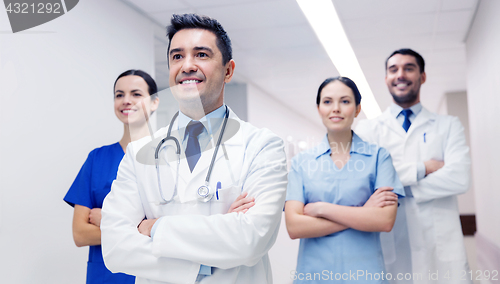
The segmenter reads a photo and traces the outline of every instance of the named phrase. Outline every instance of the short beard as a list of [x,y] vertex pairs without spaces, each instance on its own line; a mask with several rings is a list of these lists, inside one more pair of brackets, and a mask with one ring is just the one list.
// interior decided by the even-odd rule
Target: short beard
[[412,104],[417,101],[418,95],[418,93],[412,90],[407,94],[403,96],[398,96],[393,93],[391,93],[392,96],[394,100],[397,104]]

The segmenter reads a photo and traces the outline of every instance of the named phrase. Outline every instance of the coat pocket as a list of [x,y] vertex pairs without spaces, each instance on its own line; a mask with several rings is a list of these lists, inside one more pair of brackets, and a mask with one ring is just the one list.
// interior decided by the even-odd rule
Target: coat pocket
[[424,132],[421,136],[419,146],[420,144],[421,161],[426,161],[432,159],[443,161],[444,159],[445,140],[445,135],[436,131],[431,132]]
[[211,201],[211,214],[226,214],[229,209],[231,205],[241,193],[241,186],[231,186],[229,187],[221,188],[215,192],[213,197]]

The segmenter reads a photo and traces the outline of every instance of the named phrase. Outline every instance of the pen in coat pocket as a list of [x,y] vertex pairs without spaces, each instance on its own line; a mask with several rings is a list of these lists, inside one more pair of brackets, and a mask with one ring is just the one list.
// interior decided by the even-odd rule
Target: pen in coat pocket
[[426,133],[424,133],[423,136],[424,143],[426,143]]
[[216,199],[219,200],[218,191],[220,188],[221,190],[221,182],[219,182],[221,181],[217,182],[216,191]]

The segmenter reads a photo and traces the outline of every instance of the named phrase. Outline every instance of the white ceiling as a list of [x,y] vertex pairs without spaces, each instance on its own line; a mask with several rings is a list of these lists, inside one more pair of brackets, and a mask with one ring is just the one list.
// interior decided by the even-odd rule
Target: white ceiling
[[[147,16],[156,23],[156,77],[162,89],[168,86],[168,73],[165,56],[166,42],[165,29],[173,13],[198,13],[218,19],[229,34],[233,44],[233,54],[236,65],[234,80],[256,86],[295,112],[316,124],[320,123],[315,116],[315,96],[319,85],[327,77],[337,76],[338,73],[294,0],[122,0]],[[382,110],[390,104],[391,97],[384,82],[384,61],[390,53],[399,48],[408,47],[420,52],[426,61],[427,82],[422,86],[421,99],[424,105],[432,111],[442,110],[443,95],[447,92],[465,90],[466,63],[465,58],[465,40],[479,0],[332,0],[363,71]]]

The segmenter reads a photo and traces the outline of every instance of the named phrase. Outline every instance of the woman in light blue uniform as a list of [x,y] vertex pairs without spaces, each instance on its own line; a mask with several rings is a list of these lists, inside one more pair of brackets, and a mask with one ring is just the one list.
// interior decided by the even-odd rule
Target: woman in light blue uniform
[[288,183],[285,211],[287,230],[292,239],[301,238],[296,271],[292,272],[291,277],[295,283],[342,283],[346,282],[359,283],[387,283],[379,235],[381,231],[390,231],[395,221],[397,210],[397,199],[404,196],[404,191],[387,150],[363,141],[351,129],[353,121],[361,110],[361,96],[354,82],[345,76],[326,79],[319,88],[317,98],[318,112],[327,130],[327,134],[319,145],[303,152],[293,158]]
[[90,246],[88,262],[86,283],[106,284],[111,283],[135,283],[135,277],[120,273],[111,273],[104,265],[101,249],[100,221],[102,204],[106,196],[110,191],[112,182],[115,180],[118,168],[128,144],[130,142],[148,135],[148,130],[146,117],[157,109],[159,101],[156,95],[157,91],[156,83],[149,74],[140,70],[128,70],[120,75],[115,82],[114,89],[114,108],[116,116],[124,124],[124,134],[119,142],[92,150],[72,185],[64,198],[67,203],[74,207],[73,228],[74,241],[77,246]]

